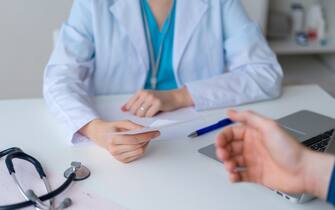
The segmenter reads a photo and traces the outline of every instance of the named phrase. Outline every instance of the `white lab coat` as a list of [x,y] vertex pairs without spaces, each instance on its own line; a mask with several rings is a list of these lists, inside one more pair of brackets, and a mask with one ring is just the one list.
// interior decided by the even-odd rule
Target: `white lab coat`
[[[44,95],[47,103],[51,110],[69,129],[71,135],[76,134],[79,129],[92,120],[100,117],[93,106],[90,97],[98,95],[134,93],[144,87],[149,67],[149,59],[143,27],[140,5],[138,0],[75,0],[69,19],[63,25],[57,45],[45,70],[44,83]],[[236,105],[269,99],[279,96],[283,74],[275,55],[268,46],[258,26],[247,17],[239,0],[176,0],[176,13],[173,55],[173,64],[175,77],[179,87],[186,86],[191,94],[197,110],[202,110]]]

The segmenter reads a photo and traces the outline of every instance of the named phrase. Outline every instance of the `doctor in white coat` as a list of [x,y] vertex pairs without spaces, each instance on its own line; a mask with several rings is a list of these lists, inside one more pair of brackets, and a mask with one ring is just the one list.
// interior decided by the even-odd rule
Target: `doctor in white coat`
[[125,136],[108,136],[111,132],[141,128],[141,126],[128,121],[114,122],[105,122],[92,105],[91,97],[98,95],[135,93],[133,97],[122,107],[123,111],[128,111],[138,116],[145,117],[153,116],[162,111],[170,111],[189,106],[194,106],[196,110],[202,110],[236,105],[274,98],[280,95],[283,73],[275,55],[268,46],[259,27],[248,18],[239,0],[75,0],[70,16],[64,24],[56,47],[45,70],[44,83],[44,95],[48,105],[57,118],[68,126],[74,144],[84,138],[88,138],[109,151],[117,160],[128,163],[141,157],[150,141],[160,135],[156,132],[141,135]]

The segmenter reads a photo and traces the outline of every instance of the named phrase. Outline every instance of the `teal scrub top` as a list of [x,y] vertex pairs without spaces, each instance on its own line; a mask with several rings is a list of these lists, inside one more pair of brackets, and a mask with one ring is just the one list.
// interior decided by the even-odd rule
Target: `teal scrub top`
[[[144,8],[145,15],[148,21],[149,29],[151,36],[151,41],[153,46],[155,61],[158,55],[161,42],[163,46],[160,65],[158,69],[157,78],[157,83],[156,90],[170,90],[178,88],[174,74],[173,65],[173,48],[174,36],[175,16],[175,12],[176,8],[174,3],[171,13],[171,20],[170,27],[168,27],[168,20],[166,20],[163,26],[161,32],[158,24],[148,3],[147,0],[141,0]],[[144,89],[152,89],[150,81],[151,79],[151,68],[148,73]],[[166,37],[164,43],[162,43],[164,35],[166,33]]]

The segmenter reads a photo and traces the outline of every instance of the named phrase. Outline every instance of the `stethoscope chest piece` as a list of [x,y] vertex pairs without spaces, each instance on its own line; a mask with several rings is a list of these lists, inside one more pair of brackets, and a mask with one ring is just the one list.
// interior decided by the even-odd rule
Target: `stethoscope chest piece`
[[67,178],[69,178],[71,174],[75,173],[76,177],[75,175],[74,181],[81,181],[87,179],[90,175],[90,170],[79,162],[72,162],[71,165],[71,167],[67,169],[64,173],[64,177]]

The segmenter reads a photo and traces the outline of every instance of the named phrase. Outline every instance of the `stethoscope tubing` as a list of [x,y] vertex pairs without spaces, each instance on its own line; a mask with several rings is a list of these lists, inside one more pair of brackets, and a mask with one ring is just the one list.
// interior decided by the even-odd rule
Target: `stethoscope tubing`
[[[44,195],[39,197],[40,200],[42,201],[46,201],[56,197],[64,192],[71,184],[74,180],[76,176],[75,172],[74,174],[73,172],[66,180],[63,184],[53,191]],[[14,210],[24,208],[35,205],[35,203],[31,201],[25,201],[18,203],[9,205],[1,206],[0,205],[0,210]]]
[[[14,147],[0,152],[0,158],[7,156],[6,157],[5,162],[8,169],[9,173],[13,178],[15,182],[26,199],[28,198],[16,177],[15,169],[13,162],[14,159],[21,159],[30,163],[34,166],[38,173],[40,177],[43,181],[47,189],[47,193],[44,195],[39,197],[39,201],[45,201],[50,200],[52,206],[52,200],[56,197],[62,193],[69,187],[76,177],[75,171],[72,172],[62,185],[57,188],[56,190],[52,191],[42,166],[38,160],[31,156],[25,153],[19,148]],[[0,210],[11,210],[25,208],[31,206],[39,207],[37,203],[30,200],[8,205],[0,206]]]
[[[26,161],[30,163],[34,166],[40,177],[43,181],[47,191],[47,193],[51,192],[51,188],[50,184],[47,179],[46,175],[41,164],[38,160],[31,156],[25,153],[21,150],[14,149],[14,151],[7,154],[5,162],[9,172],[13,179],[19,189],[20,192],[27,201],[29,201],[30,200],[26,192],[25,192],[16,176],[13,160],[16,159],[20,159]],[[39,204],[38,201],[35,205],[36,209],[42,209],[47,207],[46,205],[40,202]],[[53,203],[54,199],[50,199],[50,206],[53,206]]]
[[167,36],[168,31],[170,30],[172,20],[172,12],[175,6],[175,0],[173,2],[173,4],[171,10],[168,16],[167,31],[164,33],[158,53],[157,60],[155,60],[154,51],[151,34],[150,32],[148,20],[145,14],[144,4],[145,3],[141,2],[142,16],[144,24],[146,39],[148,50],[149,55],[150,59],[151,75],[150,84],[151,82],[151,87],[154,91],[157,87],[157,78],[158,72],[161,62],[162,52],[163,54],[164,43]]
[[5,156],[11,153],[18,152],[22,152],[22,150],[21,149],[16,147],[12,147],[12,148],[7,149],[3,151],[0,151],[0,159]]

